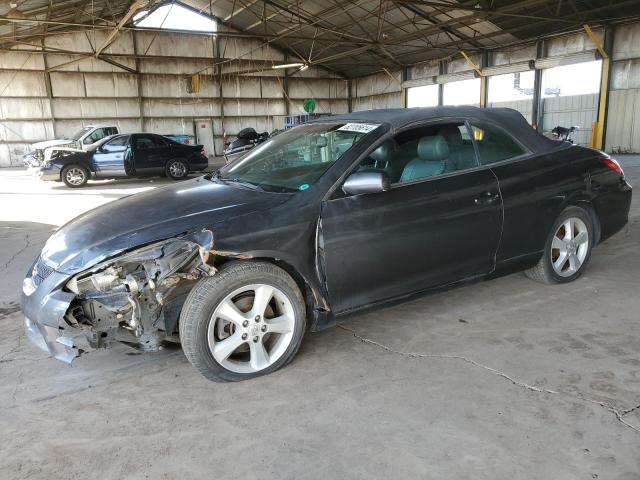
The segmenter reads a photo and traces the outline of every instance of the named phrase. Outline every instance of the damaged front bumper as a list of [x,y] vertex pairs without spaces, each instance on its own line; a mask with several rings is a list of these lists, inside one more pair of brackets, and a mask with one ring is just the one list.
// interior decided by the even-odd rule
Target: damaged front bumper
[[69,363],[80,354],[80,350],[76,346],[75,337],[83,332],[72,331],[70,326],[64,320],[65,315],[75,295],[62,290],[62,286],[69,279],[68,275],[56,272],[38,260],[32,271],[23,281],[22,302],[22,308],[25,317],[24,322],[25,332],[28,338],[37,346],[57,359]]
[[215,274],[215,267],[209,263],[213,258],[210,254],[214,238],[210,231],[205,230],[176,238],[172,238],[130,251],[78,273],[60,273],[40,256],[23,282],[22,295],[22,307],[25,317],[25,332],[33,343],[59,360],[69,363],[84,351],[107,346],[113,340],[126,343],[146,351],[157,351],[162,341],[175,337],[178,317],[187,294],[199,278]]

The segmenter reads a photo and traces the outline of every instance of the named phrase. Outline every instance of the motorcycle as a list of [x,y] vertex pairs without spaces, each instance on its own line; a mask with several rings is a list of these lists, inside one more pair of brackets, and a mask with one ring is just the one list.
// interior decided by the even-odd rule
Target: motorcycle
[[237,158],[267,140],[270,136],[268,132],[258,133],[252,128],[244,128],[237,134],[237,138],[226,145],[223,154],[227,163],[236,158]]
[[573,144],[574,143],[571,137],[572,133],[580,128],[579,126],[566,127],[556,126],[551,132],[554,139],[566,141]]

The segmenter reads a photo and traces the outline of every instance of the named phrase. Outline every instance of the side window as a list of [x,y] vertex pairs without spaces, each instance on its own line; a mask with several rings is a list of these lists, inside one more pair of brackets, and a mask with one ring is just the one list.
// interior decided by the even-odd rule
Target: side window
[[105,136],[109,136],[114,135],[118,133],[116,128],[114,127],[109,127],[104,129],[105,131]]
[[94,131],[94,132],[90,134],[88,138],[91,139],[91,143],[94,143],[100,140],[106,136],[105,133],[105,129],[99,128]]
[[110,140],[103,145],[102,150],[110,152],[115,151],[120,151],[124,149],[127,145],[129,137],[127,135],[123,135]]
[[372,152],[359,167],[359,171],[374,170],[387,172],[392,183],[404,183],[417,180],[472,168],[477,166],[477,161],[472,141],[464,122],[450,122],[433,124],[412,129],[399,133],[393,140],[389,140]]
[[478,147],[479,155],[481,164],[486,165],[516,157],[525,153],[527,151],[522,147],[509,135],[505,132],[497,127],[486,124],[472,124],[472,128],[474,139]]
[[151,138],[147,136],[137,136],[134,141],[136,150],[143,150],[153,148],[155,147],[155,143],[152,138]]
[[156,148],[160,148],[167,147],[167,143],[162,137],[158,136],[152,136],[151,138],[153,141],[155,149]]

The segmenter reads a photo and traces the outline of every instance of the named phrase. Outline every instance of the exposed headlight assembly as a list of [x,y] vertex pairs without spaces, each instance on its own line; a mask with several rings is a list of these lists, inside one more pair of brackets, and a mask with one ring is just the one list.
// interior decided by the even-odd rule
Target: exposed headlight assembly
[[213,267],[207,263],[208,257],[208,251],[212,248],[213,240],[213,234],[209,229],[179,237],[165,240],[137,249],[103,262],[86,271],[74,276],[67,284],[67,288],[77,294],[90,290],[105,293],[121,285],[128,285],[128,292],[140,291],[141,284],[137,279],[144,277],[144,283],[153,289],[165,279],[172,276],[195,279],[201,276],[214,273]]

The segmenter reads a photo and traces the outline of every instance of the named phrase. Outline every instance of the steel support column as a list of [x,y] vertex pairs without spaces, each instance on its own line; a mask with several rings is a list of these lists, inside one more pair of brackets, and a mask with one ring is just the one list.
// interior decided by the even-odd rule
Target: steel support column
[[481,61],[480,70],[481,74],[480,105],[481,108],[486,108],[488,103],[488,78],[482,73],[483,69],[488,66],[488,52],[484,49],[481,54]]
[[611,55],[613,51],[614,33],[614,29],[612,25],[605,28],[603,45],[600,44],[587,24],[584,28],[598,50],[599,55],[602,61],[601,76],[598,109],[598,115],[595,132],[592,132],[593,147],[602,150],[605,148],[607,118],[608,110],[608,101],[610,89],[611,65]]
[[[543,110],[542,87],[542,69],[535,69],[534,85],[534,89],[532,103],[532,125],[538,132],[542,132],[543,128]],[[544,42],[540,39],[536,44],[536,59],[542,58],[544,55]]]
[[[442,84],[438,84],[438,105],[441,106],[443,105],[444,95],[444,85]],[[439,75],[442,75],[447,73],[448,66],[446,60],[442,60],[440,61],[439,62],[439,72],[438,70]]]

